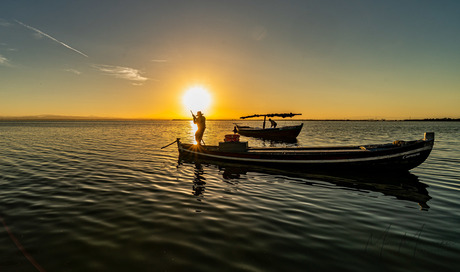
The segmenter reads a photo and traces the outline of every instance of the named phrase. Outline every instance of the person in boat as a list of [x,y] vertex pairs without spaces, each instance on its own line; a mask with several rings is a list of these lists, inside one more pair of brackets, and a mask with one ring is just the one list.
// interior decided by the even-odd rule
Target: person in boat
[[274,128],[276,128],[277,124],[275,121],[270,118],[269,117],[270,124],[271,122],[271,127]]
[[206,126],[206,118],[202,115],[201,111],[198,111],[196,117],[192,112],[193,120],[194,124],[196,124],[198,128],[195,134],[195,139],[198,145],[200,145],[202,140],[203,136]]

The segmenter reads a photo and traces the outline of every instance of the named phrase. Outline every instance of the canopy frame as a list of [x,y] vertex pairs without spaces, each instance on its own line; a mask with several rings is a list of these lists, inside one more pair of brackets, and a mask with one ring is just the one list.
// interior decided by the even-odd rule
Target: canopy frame
[[247,116],[240,117],[240,119],[254,118],[257,117],[264,117],[263,128],[264,129],[265,129],[266,119],[268,117],[278,117],[285,118],[289,117],[291,118],[297,115],[302,115],[299,113],[274,113],[270,114],[255,114]]

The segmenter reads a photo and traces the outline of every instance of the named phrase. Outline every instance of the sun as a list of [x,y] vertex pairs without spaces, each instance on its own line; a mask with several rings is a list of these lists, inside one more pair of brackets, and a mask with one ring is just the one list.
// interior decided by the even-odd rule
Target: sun
[[187,89],[182,98],[182,101],[187,110],[191,110],[193,112],[202,111],[203,113],[206,112],[211,104],[211,100],[212,100],[210,93],[204,87],[200,86],[195,86],[188,89]]

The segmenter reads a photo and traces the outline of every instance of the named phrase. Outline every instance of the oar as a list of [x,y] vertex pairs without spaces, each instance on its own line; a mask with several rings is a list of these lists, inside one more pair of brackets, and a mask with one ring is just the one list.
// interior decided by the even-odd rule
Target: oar
[[170,146],[171,145],[177,142],[178,140],[177,138],[175,141],[165,146],[161,147],[161,149],[163,149]]

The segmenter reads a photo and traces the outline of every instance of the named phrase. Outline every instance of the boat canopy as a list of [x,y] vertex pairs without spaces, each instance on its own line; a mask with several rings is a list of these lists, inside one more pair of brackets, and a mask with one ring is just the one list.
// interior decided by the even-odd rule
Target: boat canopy
[[247,116],[240,117],[240,119],[245,119],[249,118],[262,117],[266,118],[267,117],[280,117],[284,118],[288,117],[292,117],[296,115],[302,115],[298,113],[274,113],[272,114],[255,114]]

